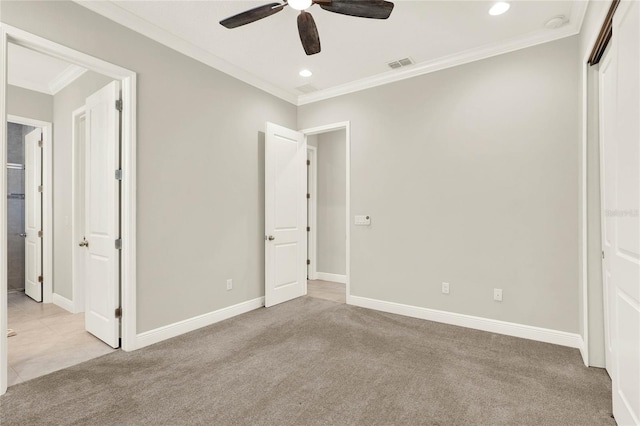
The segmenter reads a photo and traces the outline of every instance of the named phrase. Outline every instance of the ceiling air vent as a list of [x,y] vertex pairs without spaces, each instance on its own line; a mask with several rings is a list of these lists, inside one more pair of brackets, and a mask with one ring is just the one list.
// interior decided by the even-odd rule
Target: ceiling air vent
[[310,84],[308,84],[294,88],[298,91],[304,94],[312,93],[313,92],[318,91],[318,89],[314,86]]
[[411,65],[415,63],[411,58],[407,57],[408,58],[405,58],[394,61],[387,63],[388,66],[392,69],[396,69]]

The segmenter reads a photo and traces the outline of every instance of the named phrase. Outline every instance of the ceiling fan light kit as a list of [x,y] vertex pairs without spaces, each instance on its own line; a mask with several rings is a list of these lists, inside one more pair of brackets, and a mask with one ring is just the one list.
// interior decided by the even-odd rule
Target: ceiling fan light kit
[[270,16],[282,10],[286,5],[300,11],[297,21],[300,38],[306,54],[312,55],[321,52],[319,34],[315,22],[311,14],[305,10],[316,4],[324,10],[345,15],[373,19],[387,19],[395,6],[392,2],[381,0],[286,0],[284,3],[271,3],[245,11],[220,21],[220,24],[229,29],[236,28]]

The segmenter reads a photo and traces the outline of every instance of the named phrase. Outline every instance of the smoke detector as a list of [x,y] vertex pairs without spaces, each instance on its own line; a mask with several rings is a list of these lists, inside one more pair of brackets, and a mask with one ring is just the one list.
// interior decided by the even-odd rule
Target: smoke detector
[[560,15],[554,17],[550,19],[545,23],[545,27],[549,29],[557,29],[567,24],[569,21],[564,15]]
[[294,89],[304,94],[312,93],[313,92],[318,91],[318,89],[314,86],[310,84],[305,84],[307,85],[299,86]]
[[415,63],[410,57],[406,57],[408,58],[405,58],[386,63],[392,69],[396,69],[411,65]]

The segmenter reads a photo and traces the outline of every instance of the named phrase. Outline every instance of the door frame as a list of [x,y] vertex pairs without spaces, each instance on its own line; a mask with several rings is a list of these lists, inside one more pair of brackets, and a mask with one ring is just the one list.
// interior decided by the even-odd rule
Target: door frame
[[[346,196],[345,204],[346,216],[346,280],[346,304],[352,304],[351,297],[350,280],[350,250],[351,244],[350,240],[351,216],[350,190],[351,186],[351,148],[350,125],[350,121],[346,121],[300,130],[304,135],[306,140],[309,136],[345,129],[345,166]],[[307,284],[305,280],[305,295],[307,292]],[[318,207],[314,203],[314,208]]]
[[605,90],[610,88],[603,83],[604,77],[604,73],[615,59],[615,52],[611,49],[612,43],[610,42],[602,56],[598,66],[598,129],[600,192],[600,214],[601,250],[603,254],[602,263],[602,281],[603,303],[604,345],[605,358],[604,367],[613,380],[614,368],[613,363],[615,359],[609,359],[609,349],[611,346],[611,313],[610,306],[611,301],[609,284],[606,276],[607,272],[605,265],[604,255],[606,238],[606,210],[604,162],[605,162],[604,152],[605,132],[608,128],[603,123],[605,116],[604,100]]
[[308,209],[308,225],[311,229],[307,234],[308,258],[311,262],[308,266],[308,279],[313,280],[317,280],[317,147],[311,146],[307,144],[307,157],[310,163],[308,167],[308,190],[310,195]]
[[43,239],[42,243],[43,251],[42,261],[43,289],[43,299],[42,303],[53,303],[53,268],[52,263],[53,243],[52,208],[53,204],[52,193],[52,167],[53,163],[52,146],[52,123],[20,116],[7,114],[7,123],[11,123],[18,124],[40,128],[42,132],[43,143],[42,150],[43,159],[42,164],[43,197],[42,204],[42,223]]
[[[121,120],[122,166],[123,174],[121,200],[121,236],[122,240],[121,261],[121,295],[122,307],[121,330],[121,348],[125,351],[136,350],[136,181],[136,113],[137,107],[136,86],[137,76],[135,72],[80,52],[4,23],[0,23],[0,110],[0,156],[0,164],[6,164],[7,134],[6,114],[7,62],[8,43],[10,42],[91,70],[122,82],[122,111]],[[0,301],[0,330],[7,330],[7,260],[5,254],[0,261]],[[6,173],[0,173],[0,247],[6,247],[7,240],[6,209],[7,204],[6,183]],[[7,349],[8,343],[6,333],[0,331],[0,396],[6,392],[8,380]]]
[[73,302],[71,308],[72,313],[85,312],[85,287],[82,283],[82,272],[85,266],[81,256],[79,254],[79,248],[78,244],[80,234],[84,233],[78,223],[77,218],[80,214],[84,215],[85,210],[83,206],[82,213],[79,213],[78,209],[84,202],[85,197],[83,191],[79,191],[79,181],[85,179],[86,175],[86,169],[83,169],[85,173],[83,176],[78,176],[78,166],[81,161],[84,165],[84,159],[80,159],[77,155],[79,143],[77,129],[78,121],[85,116],[86,110],[85,105],[73,111],[71,119],[72,123],[72,189],[72,208],[71,212],[72,224],[71,252],[72,268],[72,286]]

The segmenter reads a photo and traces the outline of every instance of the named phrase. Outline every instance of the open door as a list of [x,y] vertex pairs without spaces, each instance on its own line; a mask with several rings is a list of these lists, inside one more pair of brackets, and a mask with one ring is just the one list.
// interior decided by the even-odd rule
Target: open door
[[612,405],[614,418],[619,425],[640,425],[640,215],[640,120],[640,101],[638,96],[640,87],[640,2],[621,2],[613,18],[613,35],[609,49],[600,71],[601,108],[600,112],[601,140],[601,182],[603,205],[603,270],[605,293],[605,320],[607,347],[606,367],[612,378]]
[[265,150],[265,306],[269,307],[304,295],[306,291],[306,220],[307,214],[306,191],[306,141],[303,134],[268,122],[266,126]]
[[120,113],[116,106],[116,101],[120,99],[120,82],[114,81],[86,99],[86,124],[85,155],[86,159],[85,178],[85,235],[79,245],[86,248],[85,267],[85,324],[86,330],[114,348],[119,347],[120,327],[118,311],[120,305],[120,284],[119,275],[120,253],[116,245],[120,235],[119,205],[120,193],[120,182],[116,176],[120,161]]
[[42,184],[42,129],[36,129],[25,136],[25,257],[25,294],[38,302],[42,302],[43,298],[42,253],[42,193],[39,188]]

